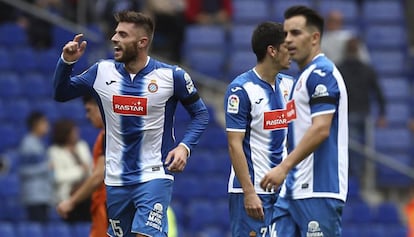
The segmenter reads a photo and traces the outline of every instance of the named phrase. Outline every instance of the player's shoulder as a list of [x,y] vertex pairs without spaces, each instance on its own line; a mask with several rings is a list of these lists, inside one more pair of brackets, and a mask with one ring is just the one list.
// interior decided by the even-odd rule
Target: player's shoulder
[[235,77],[229,85],[229,87],[235,85],[242,86],[251,81],[252,79],[252,70],[249,70],[249,71],[242,73]]
[[290,75],[282,73],[279,73],[276,75],[277,79],[284,81],[286,80],[289,81],[293,81],[294,79],[294,77]]
[[325,77],[332,74],[334,70],[335,66],[333,62],[328,58],[325,55],[321,54],[314,60],[310,68],[311,70],[311,76],[324,77]]

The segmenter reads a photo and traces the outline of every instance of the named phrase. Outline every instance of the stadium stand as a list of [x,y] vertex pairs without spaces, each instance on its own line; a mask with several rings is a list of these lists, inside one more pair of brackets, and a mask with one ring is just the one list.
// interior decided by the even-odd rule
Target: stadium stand
[[[375,130],[375,148],[379,151],[396,153],[395,160],[413,168],[411,141],[411,135],[404,123],[411,117],[410,110],[412,93],[410,89],[411,83],[407,77],[406,56],[407,45],[402,1],[384,0],[375,1],[367,0],[359,7],[356,0],[341,1],[319,0],[292,0],[288,1],[272,0],[234,0],[233,26],[227,30],[223,27],[211,26],[189,26],[186,31],[184,43],[183,57],[190,68],[226,82],[255,64],[255,57],[250,51],[250,37],[252,29],[261,20],[283,20],[283,10],[292,5],[299,4],[313,6],[323,13],[332,9],[338,9],[344,12],[347,25],[360,31],[369,48],[373,64],[381,75],[381,85],[388,101],[387,114],[391,127]],[[43,51],[34,51],[28,46],[25,33],[20,27],[13,23],[0,24],[0,136],[0,153],[6,157],[9,168],[0,175],[0,236],[33,237],[71,236],[78,237],[86,237],[89,230],[89,223],[78,223],[74,226],[67,226],[53,211],[51,223],[45,225],[27,222],[24,210],[19,203],[18,157],[14,151],[23,134],[24,118],[30,110],[42,110],[52,122],[63,116],[72,117],[80,126],[81,136],[91,144],[96,136],[97,131],[89,126],[80,101],[65,104],[57,103],[52,100],[51,77],[62,46],[73,37],[72,33],[56,26],[53,31],[54,39],[53,48]],[[172,206],[176,214],[181,237],[205,236],[210,237],[223,237],[229,235],[229,222],[227,198],[227,180],[230,169],[230,162],[227,152],[227,143],[223,129],[212,117],[212,123],[189,161],[185,171],[176,176]],[[377,236],[398,237],[406,235],[407,230],[395,203],[387,202],[374,206],[364,200],[361,194],[361,185],[357,179],[351,178],[349,185],[349,200],[343,211],[343,236],[352,237]],[[383,187],[399,185],[406,188],[413,181],[383,165],[377,165],[377,182]],[[176,134],[178,139],[183,134],[188,117],[184,115],[183,108],[178,106]],[[82,72],[88,65],[88,54],[79,64],[74,72]],[[298,66],[294,65],[288,73],[296,73]],[[209,107],[211,114],[218,114],[213,108]],[[356,19],[364,19],[362,24]],[[98,50],[99,45],[93,45]]]

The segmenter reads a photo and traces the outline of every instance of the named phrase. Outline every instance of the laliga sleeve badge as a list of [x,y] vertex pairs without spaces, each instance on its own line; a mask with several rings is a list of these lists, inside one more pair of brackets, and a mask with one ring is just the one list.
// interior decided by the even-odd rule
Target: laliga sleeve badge
[[227,112],[233,114],[237,114],[239,111],[239,105],[240,101],[238,96],[234,94],[233,94],[228,97],[227,110]]
[[148,85],[148,91],[152,93],[154,93],[158,91],[158,86],[156,82],[156,80],[151,80],[151,81]]

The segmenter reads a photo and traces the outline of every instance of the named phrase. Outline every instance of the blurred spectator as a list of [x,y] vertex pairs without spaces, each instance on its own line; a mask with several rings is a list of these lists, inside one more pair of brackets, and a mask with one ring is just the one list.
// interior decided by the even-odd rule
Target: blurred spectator
[[[91,152],[86,142],[79,139],[79,132],[77,127],[74,122],[70,120],[62,119],[55,123],[52,134],[52,145],[48,150],[48,154],[54,172],[55,192],[56,203],[69,199],[71,194],[75,192],[81,183],[89,176],[92,157]],[[69,221],[86,221],[90,220],[89,205],[90,207],[90,198],[85,201],[77,205],[75,209],[70,213],[67,219]]]
[[[355,37],[355,33],[348,29],[344,29],[343,24],[343,14],[339,11],[336,10],[329,12],[326,18],[325,30],[323,34],[321,44],[322,50],[326,56],[330,58],[336,65],[342,62],[345,56],[344,54],[344,50],[346,46],[346,43],[350,38]],[[362,43],[359,43],[358,58],[362,61],[366,63],[370,63],[370,57],[366,46]]]
[[32,112],[27,119],[28,134],[22,140],[19,148],[20,160],[20,166],[19,170],[21,185],[21,197],[23,205],[25,206],[29,221],[47,222],[49,218],[48,211],[53,198],[52,178],[51,171],[48,161],[44,139],[49,131],[49,123],[45,115],[39,112]]
[[[25,15],[19,19],[20,25],[23,25],[26,29],[29,44],[36,49],[46,49],[52,47],[53,37],[52,31],[53,27],[52,23],[37,17],[33,15]],[[60,0],[26,0],[26,1],[35,5],[38,7],[52,11],[57,10],[61,4]]]
[[12,6],[6,3],[0,2],[0,24],[10,22],[15,22],[17,19],[17,13],[16,9]]
[[[385,116],[385,100],[383,94],[379,85],[377,75],[374,69],[368,64],[364,62],[359,58],[360,40],[356,38],[350,38],[345,44],[344,53],[345,57],[342,63],[339,64],[338,67],[342,74],[348,90],[349,120],[349,132],[350,138],[355,139],[360,142],[365,143],[365,138],[366,120],[371,114],[370,110],[371,106],[371,97],[374,93],[379,109],[379,117],[377,121],[377,126],[385,127],[387,123]],[[358,162],[355,160],[362,160],[350,154],[350,171],[358,176],[361,174],[363,166],[362,161]]]
[[414,237],[414,187],[411,187],[409,190],[409,196],[408,201],[405,205],[404,207],[404,211],[407,221],[408,233],[407,237]]
[[226,24],[230,23],[231,18],[232,14],[232,4],[231,0],[187,0],[186,10],[185,14],[187,22],[191,24],[193,23],[200,24]]
[[155,19],[156,29],[153,44],[153,52],[175,62],[181,62],[181,49],[185,27],[185,19],[184,15],[185,5],[185,0],[146,0],[144,9]]
[[103,30],[107,38],[111,38],[114,33],[114,29],[116,28],[117,23],[113,17],[114,13],[124,10],[141,10],[143,7],[142,1],[120,0],[96,0],[95,9],[97,21],[100,23]]

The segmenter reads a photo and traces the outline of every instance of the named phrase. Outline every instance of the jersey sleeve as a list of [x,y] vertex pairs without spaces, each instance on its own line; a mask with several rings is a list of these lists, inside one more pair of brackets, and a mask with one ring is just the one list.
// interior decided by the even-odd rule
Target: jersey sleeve
[[224,104],[226,127],[226,131],[234,131],[245,132],[247,125],[248,127],[248,122],[250,114],[250,102],[246,92],[241,86],[234,84],[230,84],[227,89],[225,95],[224,100]]
[[54,99],[61,102],[69,100],[83,95],[91,91],[94,82],[96,78],[98,67],[98,63],[95,64],[81,74],[76,76],[71,76],[74,64],[68,64],[64,62],[62,58],[60,58],[57,64],[54,75]]
[[203,101],[200,97],[194,84],[189,74],[182,69],[178,67],[173,68],[174,87],[174,95],[183,105],[191,117],[191,120],[187,128],[182,141],[181,142],[187,149],[189,152],[197,145],[202,134],[208,126],[209,118],[209,114],[206,106]]
[[336,109],[339,102],[339,98],[340,94],[338,85],[336,80],[331,71],[315,68],[311,73],[307,81],[306,85],[310,100],[309,101],[312,116],[323,114],[334,113]]

